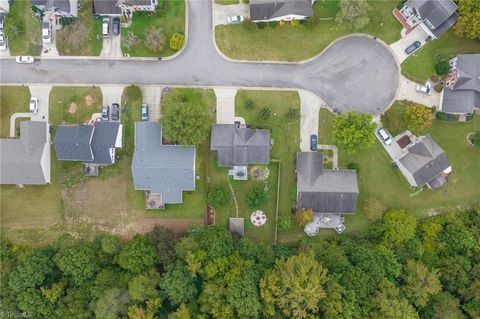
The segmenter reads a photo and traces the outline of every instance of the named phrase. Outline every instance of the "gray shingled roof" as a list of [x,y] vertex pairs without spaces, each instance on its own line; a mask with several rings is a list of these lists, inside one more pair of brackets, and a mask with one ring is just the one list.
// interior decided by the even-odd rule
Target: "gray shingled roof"
[[417,139],[411,146],[407,148],[408,152],[404,156],[399,159],[400,163],[412,174],[416,182],[419,187],[423,186],[434,179],[450,166],[450,164],[443,149],[434,141],[430,135],[426,135]]
[[[20,139],[0,139],[0,184],[30,184],[35,185],[50,183],[50,173],[49,169],[50,161],[50,145],[47,141],[47,124],[43,121],[22,121],[20,124]],[[42,160],[46,166],[42,168]]]
[[100,15],[110,15],[108,14],[116,15],[120,15],[121,13],[121,9],[116,5],[117,1],[118,0],[93,0],[93,9],[95,14]]
[[327,169],[323,169],[323,153],[319,152],[298,152],[296,164],[297,176],[297,208],[310,208],[316,213],[355,213],[359,193],[358,188],[357,175],[355,170],[345,170],[341,169],[335,170]]
[[429,21],[433,25],[433,29],[427,24],[427,26],[437,38],[439,36],[444,32],[448,30],[456,21],[458,17],[456,13],[457,7],[452,0],[409,0],[406,4],[406,6],[413,8],[420,14],[421,18]]
[[148,190],[153,194],[161,194],[163,203],[166,204],[177,204],[182,203],[182,191],[187,190],[195,190],[195,146],[163,145],[161,128],[156,122],[135,122],[135,148],[132,165],[132,172],[135,190]]
[[453,90],[449,88],[444,88],[442,95],[442,111],[447,113],[458,114],[463,114],[472,113],[474,108],[480,106],[480,92],[476,92],[472,90]]
[[77,10],[76,9],[71,7],[70,0],[30,0],[32,1],[32,5],[39,6],[45,6],[45,10],[57,9],[64,12],[71,13],[76,15]]
[[264,129],[239,128],[234,124],[216,124],[212,125],[211,144],[211,150],[217,151],[218,159],[218,165],[223,166],[244,166],[250,164],[268,164],[270,160],[270,130]]
[[291,14],[299,15],[304,16],[312,16],[312,4],[310,0],[282,0],[278,1],[266,0],[251,0],[249,4],[250,8],[250,17],[252,21],[264,20],[268,20]]
[[476,91],[480,93],[480,54],[459,54],[457,57],[457,73],[458,79],[455,85],[455,90],[472,90]]

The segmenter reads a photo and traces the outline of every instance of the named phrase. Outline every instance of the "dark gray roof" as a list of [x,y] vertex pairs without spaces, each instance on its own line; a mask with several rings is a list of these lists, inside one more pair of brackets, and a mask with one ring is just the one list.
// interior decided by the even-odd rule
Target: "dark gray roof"
[[140,6],[152,5],[152,0],[123,0],[123,3],[129,5],[142,5]]
[[166,204],[177,204],[182,203],[182,191],[187,190],[195,190],[195,146],[163,145],[161,128],[156,122],[135,122],[135,148],[132,165],[132,172],[135,190],[148,190],[153,194],[161,194],[163,203]]
[[116,15],[120,15],[121,13],[121,9],[115,4],[117,4],[117,0],[93,0],[93,6],[94,14],[101,15],[111,15],[109,14]]
[[457,57],[457,64],[456,69],[458,79],[455,84],[455,90],[472,90],[476,91],[480,93],[480,54],[459,54]]
[[22,121],[20,124],[20,139],[0,139],[0,184],[30,184],[34,185],[45,184],[50,181],[50,145],[47,141],[47,124],[43,121]]
[[447,181],[445,177],[444,176],[440,174],[435,178],[429,182],[428,183],[429,187],[434,190],[439,188],[443,186]]
[[32,5],[37,6],[45,6],[45,9],[49,10],[53,9],[57,9],[61,11],[67,12],[69,13],[71,9],[71,7],[70,0],[30,0],[32,1]]
[[456,114],[467,114],[473,112],[474,107],[480,107],[480,92],[476,92],[472,90],[453,90],[446,87],[442,93],[442,111],[447,113]]
[[229,230],[232,235],[236,235],[242,237],[244,236],[244,218],[233,218],[233,217],[229,219]]
[[268,164],[270,160],[270,130],[266,129],[261,129],[239,128],[234,124],[217,124],[212,125],[211,144],[211,150],[217,151],[218,155],[218,165],[223,166],[244,166],[250,164]]
[[249,4],[250,8],[250,17],[252,21],[265,20],[273,19],[279,17],[287,15],[292,14],[303,16],[312,16],[312,4],[310,0],[283,0],[279,1],[265,0],[251,0]]
[[319,152],[298,152],[296,157],[297,185],[297,208],[310,208],[316,213],[355,213],[357,200],[359,195],[358,188],[357,175],[355,170],[346,170],[340,169],[336,170],[326,169],[323,168],[323,153]]
[[120,123],[116,122],[108,122],[96,121],[93,125],[89,124],[73,125],[62,125],[58,126],[54,142],[55,149],[58,160],[79,161],[95,164],[110,164],[114,163],[114,153],[111,152],[112,148],[115,149],[116,142],[120,127]]
[[428,21],[433,27],[433,28],[427,23],[425,23],[432,32],[436,37],[440,36],[443,32],[447,31],[456,21],[458,17],[456,13],[457,7],[452,0],[409,0],[405,5],[409,7],[413,8],[419,13],[421,18]]
[[425,135],[427,136],[420,137],[407,148],[408,152],[404,156],[399,159],[400,163],[412,174],[415,181],[419,187],[423,186],[434,179],[450,166],[450,164],[443,149],[432,139],[430,135]]

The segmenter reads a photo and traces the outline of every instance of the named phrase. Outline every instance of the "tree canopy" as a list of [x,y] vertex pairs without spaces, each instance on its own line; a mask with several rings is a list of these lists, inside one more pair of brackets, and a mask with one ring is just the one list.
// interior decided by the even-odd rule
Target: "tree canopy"
[[336,117],[333,126],[333,141],[339,146],[349,152],[354,152],[360,149],[367,148],[372,145],[375,139],[374,133],[375,125],[372,121],[372,115],[361,113],[356,113],[355,110],[347,113],[343,113]]
[[186,102],[179,101],[163,109],[162,126],[164,135],[176,143],[183,145],[194,145],[202,143],[207,139],[210,128],[210,123],[207,111],[204,107]]

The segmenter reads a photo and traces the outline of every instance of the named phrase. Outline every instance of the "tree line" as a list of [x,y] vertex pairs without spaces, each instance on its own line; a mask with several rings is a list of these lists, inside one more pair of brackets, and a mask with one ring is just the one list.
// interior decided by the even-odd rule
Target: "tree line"
[[90,241],[65,236],[45,247],[26,247],[3,240],[1,244],[0,313],[7,317],[23,315],[32,318],[126,318],[130,319],[157,318],[177,319],[238,318],[404,318],[480,318],[480,211],[476,210],[440,215],[419,220],[406,210],[392,210],[361,234],[339,236],[332,239],[305,238],[294,244],[279,243],[271,245],[256,243],[246,238],[233,238],[227,230],[217,227],[195,227],[179,238],[165,228],[157,227],[150,233],[123,240],[111,235],[101,235]]

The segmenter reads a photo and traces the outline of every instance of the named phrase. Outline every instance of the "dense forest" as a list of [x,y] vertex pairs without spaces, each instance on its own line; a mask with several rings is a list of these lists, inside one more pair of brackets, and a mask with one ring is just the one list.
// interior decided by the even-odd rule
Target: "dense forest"
[[480,211],[457,212],[418,220],[406,210],[394,210],[387,213],[364,233],[353,236],[342,235],[334,239],[306,238],[293,245],[280,243],[269,246],[255,243],[245,238],[234,238],[224,229],[216,227],[199,227],[190,229],[183,237],[178,238],[165,228],[157,228],[145,235],[137,235],[125,242],[112,235],[103,235],[90,242],[65,236],[49,246],[30,248],[3,241],[1,245],[1,317],[58,318],[136,318],[200,319],[213,318],[434,318],[480,318]]

